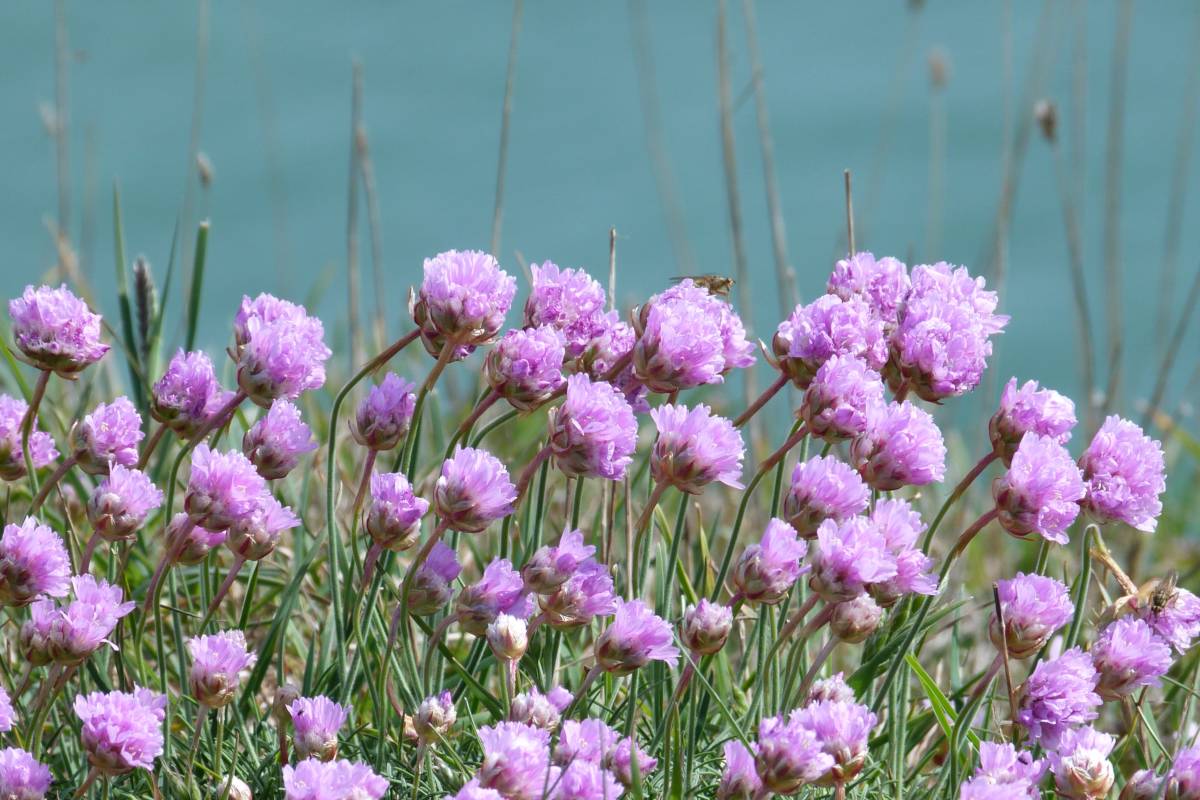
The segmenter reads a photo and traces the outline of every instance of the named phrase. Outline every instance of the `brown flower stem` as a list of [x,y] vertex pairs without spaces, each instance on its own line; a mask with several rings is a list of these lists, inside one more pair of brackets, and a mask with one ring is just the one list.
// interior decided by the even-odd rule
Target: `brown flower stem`
[[201,631],[207,625],[236,580],[246,559],[240,555],[235,555],[234,561],[231,565],[229,572],[225,579],[214,596],[207,610],[205,618],[201,625]]
[[1091,549],[1091,557],[1097,561],[1106,568],[1121,587],[1125,595],[1136,595],[1139,591],[1138,587],[1115,560],[1097,531],[1094,539],[1095,543]]
[[357,519],[372,478],[374,466],[376,462],[378,454],[378,450],[369,449],[364,463],[362,476],[356,493],[351,516],[351,520]]
[[640,538],[649,526],[652,516],[668,486],[666,482],[658,481],[655,486],[634,528],[635,533],[640,541]]
[[79,574],[87,574],[90,562],[97,547],[102,538],[97,533],[93,533],[85,545],[83,552],[81,556],[78,571]]
[[998,457],[994,451],[989,451],[976,464],[957,484],[940,508],[925,535],[922,545],[922,550],[927,553],[935,533],[949,510],[966,492],[973,483]]
[[73,454],[63,460],[42,486],[30,505],[29,514],[33,515],[37,513],[52,490],[78,461],[77,455]]
[[83,797],[99,777],[101,773],[98,768],[92,767],[87,774],[84,781],[76,790],[72,797],[76,800]]
[[21,422],[22,443],[27,444],[42,400],[45,394],[49,379],[52,372],[43,369],[39,374],[26,412]]
[[797,691],[796,697],[803,697],[811,686],[818,672],[834,649],[839,641],[837,637],[831,634],[825,643],[817,653],[804,676]]
[[138,469],[143,470],[147,465],[151,456],[164,437],[169,428],[164,424],[160,424],[159,426],[147,441],[144,446],[137,465]]
[[782,373],[775,381],[766,388],[762,394],[735,419],[733,423],[734,427],[741,427],[745,424],[776,394],[787,385],[789,378]]
[[148,585],[145,599],[142,611],[144,615],[149,613],[154,607],[157,602],[162,579],[186,547],[190,533],[197,525],[190,518],[178,532],[176,540],[169,544],[154,572]]
[[379,558],[382,554],[384,548],[377,542],[373,542],[365,556],[361,584],[362,591],[368,591],[374,570]]
[[966,548],[979,532],[997,517],[998,511],[994,507],[983,514],[962,533],[943,564],[939,577],[939,585],[944,580],[955,560],[964,552]]
[[569,719],[571,714],[584,698],[591,686],[603,671],[599,664],[595,664],[589,670],[573,697],[571,702],[563,712],[560,719],[564,720]]
[[802,440],[808,436],[808,429],[807,425],[802,425],[793,433],[788,438],[781,446],[764,461],[760,465],[758,469],[761,473],[766,473],[780,462],[787,454],[790,450],[799,444]]
[[[819,600],[819,596],[814,592],[780,630],[763,663],[770,663],[777,654],[779,650],[808,614]],[[833,605],[827,603],[818,614],[811,619],[797,638],[797,645],[801,644],[807,640],[809,636],[827,622],[832,616]]]
[[549,458],[552,453],[551,445],[548,443],[538,451],[530,462],[523,470],[518,480],[516,488],[517,495],[514,504],[514,512],[521,504],[531,482],[539,467]]
[[446,457],[449,458],[453,453],[456,444],[464,438],[475,424],[486,411],[500,399],[501,395],[492,388],[475,406],[468,416],[460,425],[447,446]]

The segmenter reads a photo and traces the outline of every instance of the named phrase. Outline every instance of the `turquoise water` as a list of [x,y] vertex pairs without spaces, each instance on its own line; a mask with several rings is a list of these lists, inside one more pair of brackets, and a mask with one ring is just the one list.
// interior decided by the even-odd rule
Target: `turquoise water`
[[[365,112],[382,208],[386,298],[392,331],[405,329],[405,289],[419,277],[422,257],[447,248],[487,248],[490,237],[500,118],[512,9],[507,3],[216,3],[212,4],[200,147],[216,168],[212,189],[197,195],[196,210],[213,221],[201,341],[220,347],[239,295],[268,289],[301,300],[330,275],[316,305],[338,331],[346,322],[344,277],[351,60],[361,60],[366,78]],[[842,169],[855,171],[861,248],[924,260],[935,257],[985,270],[1002,177],[1005,68],[1002,3],[930,3],[916,16],[903,3],[825,4],[759,2],[757,18],[790,254],[804,296],[819,292],[843,231]],[[652,174],[634,65],[630,10],[625,4],[528,1],[522,19],[500,260],[519,272],[518,256],[606,272],[608,226],[619,230],[619,294],[626,301],[658,289],[680,271]],[[194,4],[74,1],[66,4],[70,49],[71,231],[86,268],[112,311],[111,183],[121,181],[130,254],[145,253],[161,275],[184,194],[196,58],[197,15]],[[1127,401],[1146,395],[1162,350],[1157,309],[1167,203],[1197,26],[1194,3],[1138,3],[1131,34],[1120,233]],[[649,3],[647,13],[666,149],[691,250],[701,272],[733,272],[716,100],[715,7],[712,3]],[[42,0],[8,0],[0,41],[0,149],[5,187],[0,199],[4,238],[3,292],[11,295],[54,262],[44,220],[57,213],[53,148],[38,113],[39,103],[53,99],[53,7]],[[1035,134],[1023,167],[1009,242],[1004,305],[1015,317],[999,345],[997,375],[1017,374],[1073,390],[1077,385],[1075,316],[1070,300],[1065,242],[1050,150]],[[1109,77],[1117,4],[1086,3],[1085,256],[1094,313],[1102,319],[1104,289],[1102,219]],[[753,101],[735,112],[737,155],[756,334],[768,339],[779,313]],[[941,97],[945,115],[944,195],[936,253],[930,253],[931,109],[927,56],[937,46],[950,61],[950,79]],[[1068,112],[1077,4],[1057,3],[1044,93],[1063,104],[1062,137],[1072,136]],[[1041,4],[1014,3],[1012,50],[1015,115],[1031,60]],[[729,5],[733,93],[743,97],[751,73],[740,2]],[[1194,196],[1185,210],[1176,309],[1200,254]],[[1185,346],[1173,394],[1182,399],[1197,356],[1194,334]],[[1195,188],[1198,166],[1193,158],[1184,182]]]

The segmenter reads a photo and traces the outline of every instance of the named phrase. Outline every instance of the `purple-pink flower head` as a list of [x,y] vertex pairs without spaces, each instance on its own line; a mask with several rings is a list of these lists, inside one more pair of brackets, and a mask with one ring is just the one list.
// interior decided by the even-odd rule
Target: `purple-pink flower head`
[[524,308],[524,327],[551,326],[560,333],[565,345],[565,359],[572,360],[578,358],[603,326],[606,293],[600,284],[582,269],[561,269],[551,262],[547,261],[540,265],[531,265],[532,280],[531,291]]
[[539,596],[538,600],[546,621],[550,626],[558,630],[571,630],[588,624],[597,617],[611,616],[616,610],[616,597],[612,578],[605,566],[589,558],[580,565],[574,573],[553,595]]
[[725,765],[716,794],[717,800],[758,800],[762,797],[764,789],[762,782],[758,775],[753,754],[737,739],[726,742],[723,747]]
[[303,455],[316,449],[317,445],[310,428],[303,420],[299,409],[291,401],[281,398],[274,401],[265,415],[261,416],[244,435],[242,443],[243,452],[266,480],[276,480],[286,477],[299,463]]
[[71,440],[74,453],[80,467],[90,474],[107,474],[112,464],[132,466],[138,462],[138,446],[144,435],[141,429],[142,420],[133,404],[124,396],[120,396],[110,403],[101,403],[89,414],[84,416],[71,431]]
[[217,380],[213,363],[208,355],[202,351],[185,352],[181,348],[170,361],[164,374],[151,388],[150,411],[152,417],[182,437],[189,438],[199,431],[229,398]]
[[846,682],[842,673],[838,672],[830,677],[814,681],[806,697],[805,705],[821,701],[856,702],[856,696],[853,690]]
[[431,355],[437,356],[448,342],[454,342],[454,359],[465,358],[477,346],[489,343],[500,332],[516,292],[515,280],[500,268],[495,258],[483,252],[449,250],[424,261],[424,278],[413,309],[413,317],[421,332],[422,342]]
[[687,648],[695,654],[704,655],[711,655],[717,652],[724,646],[732,627],[733,619],[732,609],[724,605],[711,602],[706,598],[701,598],[697,604],[686,606],[680,629],[680,639]]
[[1119,800],[1160,800],[1164,795],[1163,783],[1168,777],[1159,775],[1152,769],[1140,769],[1130,775],[1120,793]]
[[633,772],[636,758],[636,768],[640,776],[648,775],[657,767],[658,761],[645,752],[630,735],[616,740],[612,747],[606,751],[603,761],[603,766],[610,770],[623,785],[629,788],[633,783]]
[[[25,401],[6,394],[0,394],[0,479],[11,481],[23,479],[26,474],[23,446],[22,422],[28,410],[28,405]],[[37,429],[35,419],[29,439],[30,458],[34,468],[39,469],[51,464],[59,455],[52,437],[45,432]]]
[[1154,532],[1162,508],[1159,497],[1166,487],[1162,447],[1159,442],[1145,435],[1139,426],[1114,414],[1107,418],[1080,460],[1087,492],[1082,507],[1099,523],[1122,522],[1144,532]]
[[1049,757],[1058,795],[1069,800],[1102,800],[1108,797],[1115,781],[1114,769],[1109,757],[1116,739],[1089,726],[1064,732],[1057,748]]
[[263,559],[274,550],[283,533],[300,525],[301,521],[291,508],[282,505],[279,500],[269,493],[264,493],[255,509],[250,513],[239,518],[228,529],[225,543],[230,550],[245,559],[254,561]]
[[319,696],[312,698],[299,698],[288,704],[287,709],[293,724],[293,743],[298,759],[314,758],[324,761],[334,760],[338,751],[338,733],[348,717],[350,709],[335,702],[324,696]]
[[812,538],[822,522],[828,519],[840,522],[865,510],[869,501],[869,491],[862,479],[853,469],[833,456],[817,456],[796,464],[793,470],[788,491],[784,501],[784,517],[802,538]]
[[71,578],[73,598],[65,608],[53,608],[48,601],[40,601],[35,625],[40,643],[51,660],[69,666],[77,665],[106,643],[121,618],[131,612],[135,604],[131,601],[124,601],[123,589],[86,574]]
[[562,367],[564,356],[564,347],[559,333],[553,327],[546,325],[535,328],[510,330],[487,355],[484,365],[485,378],[494,391],[519,411],[530,411],[547,401],[563,383]]
[[795,794],[803,785],[815,782],[833,768],[835,763],[833,757],[824,751],[816,733],[801,723],[793,715],[789,718],[780,716],[763,719],[759,725],[757,742],[753,746],[756,770],[764,789],[782,795]]
[[547,545],[539,548],[520,570],[527,590],[534,593],[547,595],[556,592],[597,549],[593,546],[584,544],[584,533],[580,530],[566,530],[562,535],[557,545]]
[[325,762],[311,758],[293,765],[284,765],[282,773],[286,800],[381,800],[388,790],[389,784],[387,779],[378,775],[366,764],[344,760]]
[[745,449],[740,432],[726,418],[712,414],[708,406],[700,404],[691,409],[681,405],[666,404],[650,412],[659,433],[651,455],[650,470],[656,481],[670,485],[690,494],[698,494],[709,483],[715,480],[736,489],[743,488],[740,480]]
[[932,266],[922,265],[913,268],[911,276],[912,288],[904,304],[897,327],[892,337],[893,361],[888,368],[888,378],[896,390],[905,385],[923,399],[933,402],[967,393],[978,384],[992,350],[990,337],[1001,332],[1008,320],[1007,316],[993,314],[997,304],[997,293],[985,290],[983,278],[972,278],[965,269],[940,262]]
[[1034,759],[1028,751],[1017,751],[1012,744],[982,741],[979,748],[980,764],[972,779],[962,785],[960,800],[1012,800],[1017,797],[1023,800],[1040,800],[1041,794],[1037,787],[1049,767],[1045,759]]
[[817,547],[811,556],[812,568],[809,585],[823,600],[833,603],[849,600],[866,591],[868,585],[894,578],[897,573],[896,559],[887,548],[887,542],[879,528],[866,517],[853,517],[840,523],[830,520],[823,522],[817,531]]
[[1095,690],[1099,677],[1090,657],[1076,646],[1053,659],[1041,661],[1021,688],[1015,720],[1025,728],[1032,740],[1048,750],[1055,750],[1064,732],[1096,719],[1102,700]]
[[875,317],[882,321],[885,331],[889,332],[897,323],[900,310],[911,288],[906,264],[893,257],[875,258],[872,253],[860,251],[845,259],[838,260],[827,282],[827,292],[844,300],[861,299],[867,303]]
[[510,710],[510,717],[513,721],[522,722],[551,732],[558,727],[562,712],[571,704],[573,697],[572,693],[562,687],[555,687],[545,695],[535,686],[531,686],[529,690],[518,694],[514,697]]
[[370,483],[370,503],[365,514],[365,527],[374,541],[384,548],[398,552],[409,549],[416,542],[421,520],[428,510],[429,502],[415,495],[409,482],[403,473],[377,473],[372,475]]
[[780,323],[772,341],[772,349],[780,369],[798,388],[806,388],[822,365],[834,356],[846,356],[860,359],[872,370],[880,370],[887,360],[888,352],[882,320],[873,314],[868,304],[855,296],[845,299],[828,293],[807,305],[797,305],[789,317]]
[[526,595],[520,573],[515,570],[508,559],[495,559],[486,566],[480,580],[464,588],[457,597],[455,608],[461,626],[464,630],[477,636],[485,636],[488,627],[501,612],[525,620],[532,614],[533,606],[531,599]]
[[505,800],[504,796],[495,790],[481,786],[477,778],[473,778],[461,787],[461,789],[452,797],[447,797],[447,800]]
[[598,764],[603,764],[618,740],[620,736],[602,720],[595,718],[587,718],[582,720],[565,720],[552,755],[554,764],[564,765],[577,761],[581,761]]
[[988,632],[993,643],[998,649],[1005,644],[1010,658],[1023,659],[1033,656],[1049,641],[1050,637],[1073,618],[1074,607],[1065,584],[1056,579],[1036,574],[1017,573],[1015,577],[997,582],[1001,610],[1004,618],[1004,639],[1000,635],[999,623],[993,613]]
[[173,517],[168,525],[166,533],[167,549],[169,553],[181,534],[187,538],[177,559],[177,563],[191,565],[201,563],[212,549],[224,543],[226,538],[226,531],[214,531],[192,524],[186,512],[179,512]]
[[444,461],[434,492],[434,505],[436,514],[449,529],[471,533],[478,533],[486,530],[490,523],[513,513],[516,490],[503,463],[486,450],[457,446],[452,456]]
[[823,785],[846,782],[856,776],[866,762],[868,737],[877,724],[877,717],[867,706],[852,702],[826,701],[817,701],[791,713],[790,720],[809,730],[814,734],[823,752],[832,757],[833,765],[815,781]]
[[1200,745],[1180,749],[1176,754],[1166,778],[1168,782],[1166,796],[1174,800],[1196,800],[1200,795]]
[[419,705],[413,719],[413,726],[421,742],[426,743],[436,742],[447,735],[457,720],[457,715],[452,694],[448,690],[441,693],[424,698]]
[[305,307],[266,293],[262,293],[252,299],[244,295],[234,318],[234,331],[236,346],[239,351],[262,329],[278,322],[297,323],[308,317]]
[[1011,377],[1002,394],[999,408],[989,421],[989,435],[995,454],[1008,466],[1025,433],[1033,433],[1050,438],[1062,445],[1067,443],[1076,424],[1075,407],[1071,399],[1051,389],[1040,389],[1036,381],[1028,381],[1018,388],[1016,379]]
[[108,476],[101,481],[90,496],[87,506],[87,516],[96,534],[108,541],[115,541],[132,537],[144,523],[149,513],[161,506],[164,497],[162,492],[144,472],[115,464]]
[[43,800],[52,782],[52,774],[48,767],[37,761],[31,754],[24,750],[10,747],[0,750],[0,797],[16,800]]
[[883,402],[884,387],[878,374],[857,357],[836,355],[825,361],[817,371],[807,389],[799,413],[812,435],[831,441],[850,439],[863,433],[866,428],[869,409]]
[[605,670],[616,675],[627,675],[653,661],[662,661],[674,667],[678,659],[679,651],[673,644],[673,637],[670,625],[656,614],[641,600],[624,601],[617,599],[614,619],[596,641],[595,652],[597,663]]
[[409,610],[413,615],[426,616],[435,613],[448,603],[453,593],[452,584],[461,572],[461,568],[454,550],[439,540],[433,547],[428,557],[415,572],[409,596]]
[[0,732],[8,732],[13,727],[15,716],[11,701],[7,691],[0,686]]
[[494,725],[480,728],[478,733],[483,749],[483,761],[478,770],[477,777],[482,787],[496,790],[507,800],[541,800],[545,787],[551,783],[547,778],[550,767],[549,734],[545,731],[522,723],[501,722]]
[[732,580],[738,594],[749,603],[771,605],[783,600],[799,577],[808,569],[802,562],[807,552],[807,543],[799,538],[792,526],[777,518],[772,518],[768,523],[760,541],[745,548],[733,570]]
[[1191,592],[1180,587],[1174,587],[1165,598],[1165,602],[1160,605],[1146,603],[1137,608],[1138,615],[1149,623],[1156,633],[1174,647],[1181,655],[1191,648],[1193,639],[1200,635],[1200,598]]
[[192,452],[189,481],[184,503],[185,509],[196,524],[211,530],[223,530],[256,511],[267,491],[266,483],[249,460],[241,452],[231,451],[223,453],[210,449],[207,444],[201,443]]
[[192,659],[192,664],[189,675],[189,685],[192,693],[199,703],[212,708],[222,707],[232,701],[239,684],[239,673],[253,666],[257,659],[257,655],[248,651],[244,633],[236,629],[209,635],[203,635],[187,640],[187,647]]
[[326,378],[324,365],[332,353],[324,341],[323,325],[318,318],[309,316],[301,310],[301,314],[293,317],[284,317],[261,326],[252,336],[239,355],[237,377],[239,386],[255,404],[268,408],[276,398],[296,399],[304,392],[319,388],[324,384]]
[[58,289],[43,285],[35,290],[31,285],[26,287],[21,297],[10,300],[8,305],[14,341],[26,361],[41,370],[52,371],[66,377],[72,376],[104,356],[111,347],[101,342],[102,321],[100,315],[93,313],[87,304],[62,284]]
[[622,480],[636,448],[637,424],[633,410],[623,394],[609,383],[591,380],[587,375],[577,374],[567,378],[566,398],[563,404],[549,411],[549,445],[557,467],[569,477],[597,477],[612,480]]
[[907,594],[935,595],[937,590],[937,581],[932,572],[933,562],[917,545],[917,539],[926,527],[919,514],[906,500],[888,500],[878,501],[870,516],[871,522],[876,525],[886,541],[888,550],[895,557],[897,571],[895,577],[870,584],[868,590],[877,603],[886,609]]
[[1065,544],[1069,541],[1067,530],[1079,514],[1079,502],[1084,496],[1085,489],[1082,474],[1066,449],[1053,439],[1032,433],[1023,438],[1014,455],[1008,472],[994,480],[992,487],[999,524],[1012,535],[1022,538],[1035,533],[1054,543]]
[[[605,378],[618,363],[632,352],[638,336],[630,325],[620,320],[618,313],[612,310],[599,318],[597,331],[587,345],[583,352],[574,362],[574,370],[596,379]],[[628,363],[611,381],[623,394],[636,413],[644,413],[650,409],[646,398],[650,390],[636,378],[632,363]]]
[[1159,685],[1161,677],[1170,670],[1173,660],[1171,648],[1152,628],[1146,621],[1133,616],[1122,616],[1106,626],[1093,644],[1090,651],[1094,665],[1100,677],[1096,692],[1107,699],[1120,699],[1143,687]]
[[152,770],[155,759],[163,753],[163,722],[167,700],[166,696],[137,686],[129,693],[114,691],[107,693],[98,692],[77,696],[74,701],[74,710],[82,724],[81,738],[89,763],[103,774],[113,776],[126,773],[136,768]]
[[361,445],[375,451],[384,451],[393,449],[399,445],[409,430],[415,410],[415,385],[390,371],[378,385],[371,387],[357,407],[355,418],[351,425],[351,432],[355,440]]
[[0,605],[23,607],[41,595],[60,597],[67,595],[72,571],[70,558],[59,535],[33,517],[28,517],[19,525],[11,523],[5,526],[0,542]]
[[869,412],[867,430],[851,445],[851,458],[866,483],[878,491],[890,491],[907,486],[919,486],[942,481],[945,475],[946,450],[942,433],[929,413],[906,401],[899,403],[893,402],[876,406]]
[[554,782],[553,797],[557,800],[616,800],[624,794],[624,788],[613,773],[597,764],[585,761],[574,761],[564,767]]

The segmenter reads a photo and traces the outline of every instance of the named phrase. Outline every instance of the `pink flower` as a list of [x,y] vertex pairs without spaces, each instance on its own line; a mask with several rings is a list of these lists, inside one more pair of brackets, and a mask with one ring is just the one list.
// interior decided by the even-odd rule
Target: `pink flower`
[[[22,421],[29,407],[25,401],[6,394],[0,394],[0,480],[15,481],[24,478],[26,474],[23,446]],[[37,429],[35,419],[29,439],[30,457],[35,470],[45,467],[52,463],[59,455],[52,437],[43,431]]]
[[93,313],[87,305],[63,284],[56,289],[44,285],[36,289],[28,285],[21,296],[8,302],[14,340],[25,360],[39,369],[55,372],[65,377],[70,377],[101,358],[109,351],[109,346],[101,342],[102,321],[100,315]]
[[239,684],[239,674],[255,664],[258,656],[248,651],[244,634],[239,629],[188,639],[187,648],[193,660],[188,680],[192,693],[201,704],[213,708],[219,708],[232,701]]
[[286,800],[381,800],[389,788],[388,780],[376,774],[366,764],[344,760],[325,762],[311,758],[294,765],[284,765],[283,770],[283,780]]
[[444,462],[434,492],[435,512],[450,529],[472,533],[483,532],[492,522],[513,513],[516,490],[505,467],[495,456],[484,450],[457,446],[452,456]]
[[1114,415],[1108,417],[1079,461],[1087,491],[1083,504],[1086,511],[1101,524],[1119,521],[1145,532],[1154,532],[1162,507],[1159,497],[1166,487],[1163,455],[1160,443],[1144,434],[1136,424]]
[[272,402],[267,413],[258,419],[244,435],[242,443],[243,452],[266,480],[275,480],[284,478],[298,465],[303,455],[316,449],[317,444],[308,425],[304,423],[299,409],[291,401],[280,398]]
[[321,761],[329,761],[336,758],[338,750],[338,732],[349,716],[350,709],[335,702],[324,696],[319,696],[312,698],[298,698],[286,707],[294,727],[293,742],[298,759],[316,758]]
[[866,302],[854,296],[843,298],[828,293],[807,305],[798,305],[789,317],[778,326],[771,345],[780,368],[799,388],[807,388],[813,377],[822,365],[834,356],[845,356],[860,359],[876,372],[883,367],[888,355],[882,320],[875,316]]
[[869,501],[869,491],[860,476],[850,467],[833,456],[817,456],[796,464],[784,502],[784,516],[801,537],[812,538],[823,521],[829,518],[839,522],[865,510]]
[[989,422],[989,433],[994,451],[1007,466],[1010,462],[1025,433],[1034,433],[1051,438],[1061,444],[1066,444],[1076,423],[1074,403],[1067,397],[1051,389],[1040,389],[1036,381],[1028,381],[1018,389],[1016,378],[1011,378],[1003,391],[999,408]]
[[943,481],[945,474],[946,449],[941,432],[927,412],[906,401],[877,406],[869,412],[866,431],[851,445],[851,459],[868,485],[880,491],[891,491],[907,485],[917,486]]
[[370,389],[357,407],[355,419],[351,427],[352,435],[359,444],[372,450],[381,451],[391,450],[398,446],[407,434],[415,411],[415,385],[389,371],[380,383]]
[[617,599],[615,618],[596,641],[595,650],[597,662],[603,669],[616,675],[627,675],[652,661],[662,661],[672,666],[677,663],[679,652],[673,643],[673,636],[669,624],[653,613],[642,600],[625,601]]
[[438,356],[447,341],[455,342],[454,360],[464,358],[478,346],[489,342],[500,332],[516,291],[515,280],[500,268],[495,258],[483,252],[449,250],[424,261],[424,276],[413,310],[413,317],[421,332],[422,342],[431,355]]
[[91,474],[107,474],[112,464],[132,466],[138,462],[138,445],[144,435],[141,429],[142,420],[132,403],[124,396],[119,396],[111,404],[101,403],[76,425],[71,434],[73,448],[80,467]]
[[165,696],[137,686],[131,693],[113,691],[108,693],[96,692],[75,697],[74,709],[82,724],[82,742],[90,764],[105,775],[120,775],[137,768],[153,770],[154,760],[163,753],[163,722],[167,700]]
[[664,482],[690,494],[697,494],[709,483],[715,480],[737,489],[743,488],[740,479],[745,448],[740,434],[728,419],[712,414],[708,406],[701,404],[690,410],[685,406],[666,404],[650,412],[658,430],[658,436],[652,452],[650,470],[656,481]]
[[732,580],[738,592],[748,602],[772,605],[782,601],[801,574],[807,571],[808,567],[801,564],[807,552],[807,544],[798,538],[794,529],[782,520],[773,517],[768,523],[760,542],[746,547],[733,570]]
[[549,411],[549,445],[557,467],[569,477],[598,477],[614,480],[623,479],[636,448],[637,424],[633,410],[623,394],[609,383],[594,381],[581,374],[567,378],[566,398],[563,404]]
[[87,507],[88,518],[96,533],[108,542],[132,537],[145,522],[147,515],[162,504],[164,494],[143,472],[116,464],[106,478],[100,482],[89,499]]
[[558,331],[549,325],[535,328],[510,330],[487,355],[484,366],[485,376],[491,388],[519,411],[530,411],[548,400],[563,383],[562,366],[564,358],[564,347]]
[[1023,438],[1012,459],[1012,465],[1007,473],[993,481],[992,491],[998,513],[997,520],[1009,533],[1020,537],[1035,533],[1052,542],[1065,545],[1069,540],[1067,530],[1079,514],[1079,502],[1084,496],[1084,485],[1081,472],[1063,446],[1051,438],[1032,433]]
[[0,604],[11,606],[26,606],[41,594],[59,598],[66,595],[70,584],[71,568],[70,558],[58,534],[32,517],[28,517],[19,525],[7,524],[0,540]]

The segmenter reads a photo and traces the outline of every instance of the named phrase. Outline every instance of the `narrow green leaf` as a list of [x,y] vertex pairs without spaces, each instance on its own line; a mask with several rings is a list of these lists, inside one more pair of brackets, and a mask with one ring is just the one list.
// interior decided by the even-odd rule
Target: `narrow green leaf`
[[189,285],[189,292],[185,341],[185,350],[190,351],[194,349],[205,267],[207,244],[210,224],[207,220],[200,223],[197,235],[192,273]]

